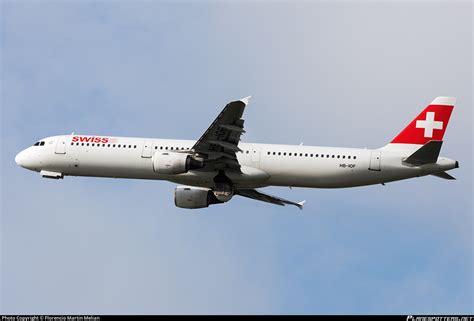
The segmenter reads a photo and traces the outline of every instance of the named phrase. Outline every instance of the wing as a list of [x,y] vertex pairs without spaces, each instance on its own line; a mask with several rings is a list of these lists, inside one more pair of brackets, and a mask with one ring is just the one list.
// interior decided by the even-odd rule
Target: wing
[[261,201],[279,205],[284,206],[287,204],[296,206],[301,209],[302,209],[305,202],[305,201],[298,202],[298,203],[287,200],[274,196],[266,194],[265,194],[254,189],[237,189],[236,191],[235,189],[235,194],[245,197]]
[[194,152],[199,156],[203,157],[206,165],[203,170],[211,171],[228,169],[240,171],[240,167],[235,153],[241,151],[238,147],[241,135],[245,132],[243,128],[244,122],[242,118],[243,112],[249,101],[250,96],[239,100],[228,103],[210,126],[199,139],[193,147]]

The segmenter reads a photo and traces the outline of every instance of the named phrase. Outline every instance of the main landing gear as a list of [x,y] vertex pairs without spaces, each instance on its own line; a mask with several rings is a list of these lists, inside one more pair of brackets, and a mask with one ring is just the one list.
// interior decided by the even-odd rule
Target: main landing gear
[[214,177],[214,186],[213,191],[214,195],[218,200],[222,202],[226,202],[228,201],[233,197],[234,193],[234,189],[232,181],[225,175],[224,171],[219,171],[219,174]]

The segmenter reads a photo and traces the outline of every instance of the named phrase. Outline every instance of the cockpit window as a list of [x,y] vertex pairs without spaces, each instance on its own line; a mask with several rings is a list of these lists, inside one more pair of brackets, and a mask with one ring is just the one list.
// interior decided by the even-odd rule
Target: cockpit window
[[42,141],[40,142],[40,146],[42,146],[46,143],[43,141]]
[[33,146],[39,146],[40,142],[36,142]]

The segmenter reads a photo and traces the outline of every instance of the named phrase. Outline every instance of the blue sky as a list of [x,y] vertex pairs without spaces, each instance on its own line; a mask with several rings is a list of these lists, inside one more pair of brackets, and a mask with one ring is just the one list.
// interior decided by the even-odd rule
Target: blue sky
[[[473,313],[472,123],[472,2],[387,3],[383,2],[172,2],[148,1],[59,2],[5,1],[0,3],[1,102],[1,313],[321,313]],[[307,199],[304,212],[291,207],[279,207],[236,197],[228,204],[190,212],[173,207],[173,184],[167,182],[66,177],[63,181],[46,180],[15,165],[14,155],[42,137],[70,133],[197,139],[229,100],[254,95],[245,113],[246,127],[245,141],[256,142],[377,148],[384,145],[436,96],[451,95],[459,98],[445,137],[442,154],[460,161],[461,167],[451,173],[459,179],[453,182],[431,177],[354,189],[333,190],[270,188],[266,191],[294,200]]]

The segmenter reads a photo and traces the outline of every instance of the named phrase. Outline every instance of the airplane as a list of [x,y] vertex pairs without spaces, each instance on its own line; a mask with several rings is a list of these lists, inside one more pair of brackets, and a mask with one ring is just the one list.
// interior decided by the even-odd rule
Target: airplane
[[21,167],[38,172],[43,178],[61,179],[67,176],[79,176],[162,180],[180,184],[175,188],[174,199],[176,207],[189,209],[206,208],[210,205],[226,203],[236,195],[278,205],[294,205],[302,210],[304,202],[295,202],[265,193],[257,189],[269,186],[301,187],[306,188],[344,188],[379,184],[428,175],[450,180],[456,179],[446,171],[459,167],[458,161],[439,156],[444,136],[456,99],[452,97],[437,97],[388,144],[378,149],[365,149],[293,145],[241,143],[241,136],[245,133],[243,114],[251,96],[228,103],[198,140],[185,140],[141,138],[70,134],[44,138],[17,154],[14,161]]

